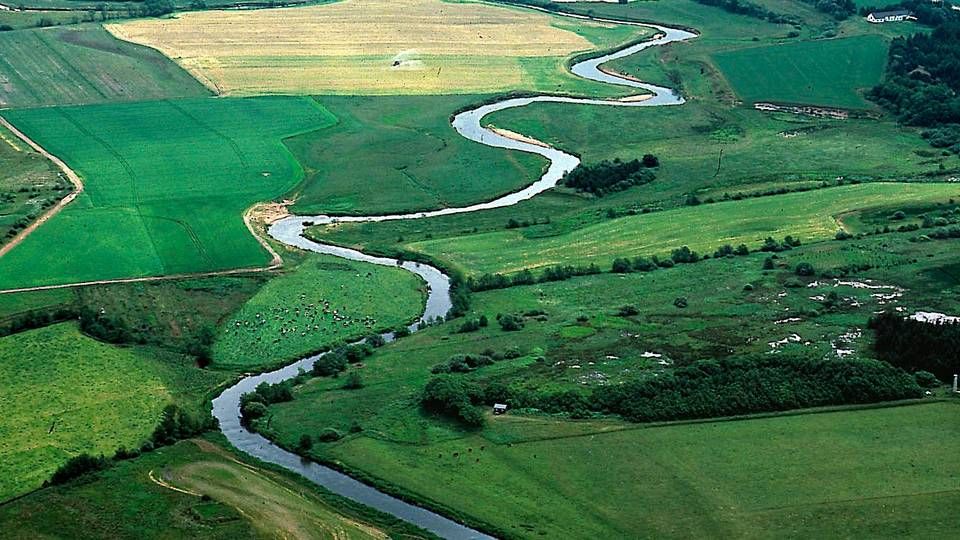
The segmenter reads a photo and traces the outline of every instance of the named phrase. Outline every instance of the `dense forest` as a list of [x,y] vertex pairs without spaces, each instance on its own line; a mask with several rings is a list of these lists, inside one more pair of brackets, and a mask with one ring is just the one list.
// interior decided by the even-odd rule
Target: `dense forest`
[[885,312],[871,319],[869,326],[874,330],[875,338],[874,349],[878,357],[894,365],[910,371],[929,371],[943,381],[949,381],[955,373],[960,373],[960,323],[946,324],[936,324],[908,319],[896,314]]
[[960,22],[952,21],[938,26],[930,33],[918,33],[908,37],[894,39],[890,48],[886,79],[869,92],[870,98],[896,115],[900,122],[910,125],[931,128],[924,135],[935,147],[948,148],[955,152],[960,152],[960,99],[957,93],[960,89]]

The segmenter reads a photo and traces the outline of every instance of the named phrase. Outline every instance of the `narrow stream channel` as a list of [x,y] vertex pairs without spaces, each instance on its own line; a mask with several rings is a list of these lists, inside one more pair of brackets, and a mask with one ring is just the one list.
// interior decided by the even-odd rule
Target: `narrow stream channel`
[[[646,90],[652,96],[642,101],[608,100],[551,96],[539,96],[507,99],[463,112],[455,116],[451,124],[463,137],[488,146],[521,151],[541,155],[551,163],[538,181],[521,190],[490,201],[469,206],[408,214],[369,216],[291,216],[275,222],[269,229],[269,234],[278,241],[306,250],[352,260],[387,266],[399,266],[420,276],[429,286],[429,295],[421,321],[443,317],[451,307],[449,278],[436,268],[423,264],[367,255],[359,251],[312,241],[302,235],[307,221],[316,224],[340,222],[372,222],[414,219],[471,212],[511,206],[554,187],[565,173],[575,168],[580,162],[576,156],[556,149],[505,137],[482,126],[482,119],[491,113],[535,103],[560,103],[626,107],[681,105],[685,100],[670,89],[610,74],[599,69],[604,63],[631,55],[651,47],[694,38],[696,33],[655,25],[605,19],[595,19],[602,22],[648,27],[658,32],[654,39],[626,47],[609,54],[577,63],[570,68],[575,75],[594,81]],[[303,476],[332,492],[399,518],[447,539],[487,539],[492,537],[425,509],[402,501],[330,468],[310,461],[277,446],[264,437],[248,430],[240,424],[239,407],[241,395],[253,391],[261,382],[278,383],[296,376],[301,369],[308,371],[320,355],[314,355],[297,361],[278,370],[246,377],[213,400],[213,415],[218,419],[222,432],[237,449],[264,461],[278,465]],[[588,18],[583,16],[565,15],[576,18]],[[416,323],[410,330],[416,331]]]

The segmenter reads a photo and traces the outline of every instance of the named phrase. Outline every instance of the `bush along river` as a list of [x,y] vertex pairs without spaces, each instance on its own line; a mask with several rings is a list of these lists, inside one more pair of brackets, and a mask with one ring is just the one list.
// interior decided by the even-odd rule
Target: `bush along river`
[[[428,285],[429,293],[421,322],[444,317],[451,307],[449,278],[436,268],[422,263],[402,262],[390,258],[370,256],[359,251],[312,241],[302,235],[306,224],[328,224],[338,222],[372,222],[415,219],[480,211],[514,205],[554,187],[566,173],[574,169],[581,162],[576,156],[544,145],[506,136],[483,127],[482,118],[495,112],[536,103],[558,103],[626,107],[642,107],[680,105],[685,101],[670,89],[619,76],[601,69],[603,63],[634,54],[647,48],[695,38],[696,34],[685,30],[633,22],[597,19],[602,22],[648,27],[657,32],[653,39],[625,47],[608,54],[578,62],[571,67],[572,74],[598,82],[646,90],[649,94],[620,100],[609,100],[541,95],[529,97],[509,98],[459,113],[452,120],[453,128],[465,138],[488,146],[539,154],[551,163],[539,180],[521,190],[490,201],[469,206],[408,214],[368,216],[290,216],[273,223],[268,230],[271,237],[290,246],[352,260],[387,266],[399,266],[420,276]],[[239,412],[240,396],[252,391],[262,382],[278,383],[296,376],[300,370],[309,371],[320,355],[314,355],[297,361],[278,370],[246,377],[213,400],[213,413],[227,439],[238,449],[261,460],[278,465],[303,476],[332,492],[413,524],[444,538],[455,539],[485,539],[491,537],[428,510],[400,500],[328,467],[315,463],[283,449],[241,425]],[[416,332],[418,324],[413,324],[410,329]]]

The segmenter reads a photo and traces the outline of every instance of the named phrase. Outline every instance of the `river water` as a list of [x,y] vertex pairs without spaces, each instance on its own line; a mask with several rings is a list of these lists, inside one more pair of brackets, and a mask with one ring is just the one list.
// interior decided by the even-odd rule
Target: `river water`
[[[462,137],[489,146],[542,155],[550,164],[540,179],[525,188],[490,201],[469,206],[406,214],[367,216],[290,216],[272,224],[268,232],[276,240],[305,250],[378,265],[399,266],[420,276],[428,285],[429,294],[421,320],[430,320],[444,316],[451,307],[449,277],[430,265],[367,255],[359,251],[312,241],[302,235],[306,223],[321,224],[340,222],[373,222],[415,219],[480,211],[514,205],[556,186],[565,173],[575,168],[580,162],[576,156],[559,150],[506,137],[483,127],[482,119],[495,112],[537,103],[556,103],[626,107],[643,107],[681,105],[685,100],[670,89],[606,73],[599,68],[604,63],[631,55],[648,48],[695,38],[696,34],[683,30],[654,25],[603,19],[604,22],[650,27],[658,33],[654,39],[626,47],[606,55],[576,63],[570,70],[577,76],[598,82],[647,90],[652,96],[642,101],[606,100],[542,95],[538,96],[506,99],[462,112],[454,117],[451,125]],[[400,500],[328,467],[304,459],[275,445],[259,434],[249,431],[240,423],[239,406],[241,395],[253,391],[261,382],[278,383],[296,376],[300,370],[309,370],[320,355],[314,355],[297,361],[278,370],[245,377],[213,400],[213,414],[219,421],[220,429],[233,446],[250,455],[301,475],[332,492],[414,524],[443,538],[456,539],[487,539],[492,537],[430,511]]]

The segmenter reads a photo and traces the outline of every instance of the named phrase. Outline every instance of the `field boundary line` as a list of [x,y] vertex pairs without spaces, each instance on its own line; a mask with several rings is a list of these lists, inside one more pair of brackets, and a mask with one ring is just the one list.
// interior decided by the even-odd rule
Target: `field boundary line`
[[0,124],[14,135],[20,139],[34,150],[56,165],[74,186],[74,191],[65,197],[35,220],[17,235],[8,243],[0,248],[0,258],[16,247],[27,237],[79,196],[84,191],[84,186],[80,177],[62,160],[49,152],[18,129],[4,117],[0,115]]

